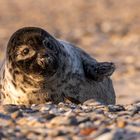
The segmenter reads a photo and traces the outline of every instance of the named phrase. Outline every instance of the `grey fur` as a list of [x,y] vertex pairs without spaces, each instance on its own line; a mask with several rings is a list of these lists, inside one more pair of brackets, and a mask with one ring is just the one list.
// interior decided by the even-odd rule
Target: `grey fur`
[[[1,89],[1,99],[4,104],[22,104],[26,105],[44,103],[47,101],[52,101],[56,103],[64,101],[67,99],[73,102],[78,103],[82,103],[87,100],[93,98],[98,101],[104,104],[115,104],[115,94],[112,82],[109,76],[111,76],[115,69],[115,67],[113,63],[106,62],[100,63],[95,60],[82,50],[65,41],[58,40],[54,38],[48,37],[48,35],[42,43],[47,46],[48,41],[52,42],[52,46],[57,46],[57,51],[56,51],[58,67],[55,73],[53,73],[54,68],[50,66],[49,71],[46,67],[46,71],[52,73],[47,75],[33,74],[22,70],[17,66],[13,66],[12,62],[7,57],[1,69],[1,75],[0,79]],[[45,60],[37,62],[41,65],[43,70],[45,64],[42,62],[47,61],[49,64],[49,57]]]

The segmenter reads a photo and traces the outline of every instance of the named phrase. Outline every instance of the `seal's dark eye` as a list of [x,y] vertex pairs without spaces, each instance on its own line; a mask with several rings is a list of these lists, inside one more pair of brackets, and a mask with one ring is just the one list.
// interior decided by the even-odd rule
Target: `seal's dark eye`
[[22,51],[22,55],[27,55],[29,53],[29,49],[27,48],[26,48]]

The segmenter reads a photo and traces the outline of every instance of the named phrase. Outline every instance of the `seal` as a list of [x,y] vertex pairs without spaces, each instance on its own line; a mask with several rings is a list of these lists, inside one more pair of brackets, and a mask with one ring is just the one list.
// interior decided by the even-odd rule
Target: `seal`
[[40,28],[36,27],[25,27],[16,31],[11,37],[8,43],[6,52],[5,59],[1,68],[0,82],[1,88],[1,100],[3,104],[8,104],[27,105],[44,103],[48,101],[52,101],[55,103],[64,102],[62,101],[69,100],[75,103],[82,103],[89,99],[94,99],[104,104],[115,104],[115,94],[112,82],[110,78],[115,69],[115,65],[111,62],[98,62],[81,49],[68,42],[57,39],[51,35],[46,31]]

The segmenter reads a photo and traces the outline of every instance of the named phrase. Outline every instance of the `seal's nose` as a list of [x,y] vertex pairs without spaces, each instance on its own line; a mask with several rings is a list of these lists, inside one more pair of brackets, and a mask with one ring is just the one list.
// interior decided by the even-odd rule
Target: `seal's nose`
[[37,61],[38,65],[39,65],[43,68],[45,68],[48,62],[48,56],[49,58],[48,54],[44,54],[46,53],[42,54],[38,54]]
[[43,68],[45,68],[47,63],[46,59],[44,58],[39,58],[37,61],[38,65],[42,67]]

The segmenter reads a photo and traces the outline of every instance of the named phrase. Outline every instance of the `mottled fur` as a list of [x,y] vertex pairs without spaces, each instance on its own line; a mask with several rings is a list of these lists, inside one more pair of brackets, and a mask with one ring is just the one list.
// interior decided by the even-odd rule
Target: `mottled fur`
[[[8,44],[6,58],[3,65],[1,69],[1,76],[0,80],[1,88],[1,99],[4,104],[22,104],[26,105],[44,103],[47,101],[53,101],[56,103],[67,100],[68,99],[76,103],[81,103],[89,99],[93,98],[105,104],[115,104],[115,95],[111,79],[108,77],[113,73],[115,68],[113,63],[103,62],[104,63],[99,63],[82,50],[78,48],[67,42],[55,39],[55,38],[45,31],[39,28],[31,27],[27,27],[19,30],[13,34]],[[23,50],[29,54],[25,55],[22,55]],[[24,48],[30,48],[29,52]]]

